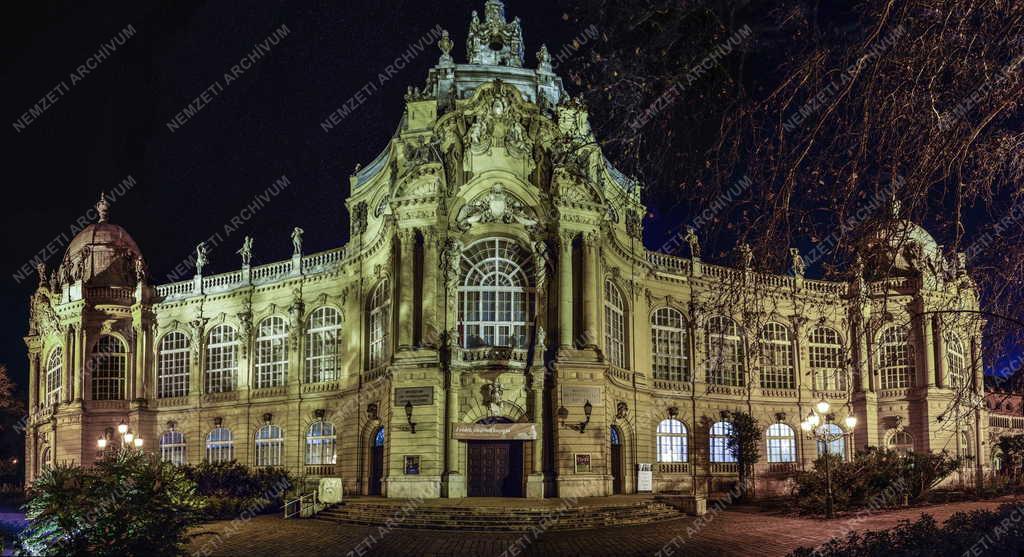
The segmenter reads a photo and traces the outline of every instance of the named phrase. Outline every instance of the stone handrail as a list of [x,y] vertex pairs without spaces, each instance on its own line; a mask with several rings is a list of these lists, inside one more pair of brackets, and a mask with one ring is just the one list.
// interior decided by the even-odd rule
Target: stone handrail
[[692,389],[692,383],[688,381],[682,381],[662,379],[655,378],[653,382],[655,389],[660,390],[684,392],[690,392]]
[[202,283],[203,290],[214,289],[240,284],[242,281],[242,275],[241,271],[233,271],[235,272],[224,273],[203,278]]
[[710,470],[712,474],[734,474],[738,473],[738,463],[710,463]]
[[105,287],[87,287],[85,290],[85,296],[87,299],[101,301],[109,301],[117,303],[134,303],[135,297],[134,290],[125,288]]
[[480,347],[482,348],[460,349],[458,352],[461,360],[465,362],[492,361],[509,361],[525,363],[528,351],[524,349],[519,349],[508,347]]
[[689,472],[689,463],[683,462],[661,462],[656,464],[655,470],[660,473],[673,474],[683,474]]
[[657,269],[683,274],[690,274],[692,265],[690,260],[683,258],[659,252],[647,252],[647,261]]
[[161,285],[157,285],[155,288],[157,295],[163,297],[173,297],[192,293],[194,289],[194,282],[190,280],[188,281],[183,281]]
[[251,273],[251,280],[254,282],[263,282],[287,276],[292,273],[292,264],[291,260],[286,260],[252,268]]

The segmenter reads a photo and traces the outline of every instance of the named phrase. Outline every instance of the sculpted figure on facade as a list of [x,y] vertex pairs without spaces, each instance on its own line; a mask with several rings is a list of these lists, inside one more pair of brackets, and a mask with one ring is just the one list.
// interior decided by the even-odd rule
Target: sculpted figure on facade
[[790,248],[791,264],[791,272],[794,277],[803,278],[805,274],[805,263],[797,248]]
[[302,245],[304,230],[299,227],[294,227],[291,235],[291,239],[293,247],[293,256],[300,256],[302,253]]
[[692,226],[687,226],[685,240],[689,247],[691,259],[699,259],[701,256],[701,250],[698,237],[697,238],[696,229]]
[[200,242],[196,248],[195,266],[197,275],[202,275],[203,269],[208,264],[208,249],[205,242]]
[[250,266],[253,253],[253,239],[249,236],[245,236],[242,246],[236,253],[241,256],[242,264],[245,268]]

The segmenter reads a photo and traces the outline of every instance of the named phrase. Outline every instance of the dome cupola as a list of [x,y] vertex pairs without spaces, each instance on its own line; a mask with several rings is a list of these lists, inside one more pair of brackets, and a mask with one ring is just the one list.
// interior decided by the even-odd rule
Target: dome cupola
[[144,268],[141,252],[136,243],[126,230],[120,226],[109,222],[109,204],[102,194],[99,202],[95,205],[98,216],[98,222],[90,224],[78,233],[70,242],[58,272],[59,281],[66,284],[82,281],[85,286],[133,287],[137,281],[137,269]]

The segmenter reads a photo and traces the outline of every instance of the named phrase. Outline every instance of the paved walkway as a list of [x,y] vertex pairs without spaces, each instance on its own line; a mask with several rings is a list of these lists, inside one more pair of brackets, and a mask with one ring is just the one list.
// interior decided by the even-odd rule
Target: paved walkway
[[315,519],[285,521],[277,516],[261,516],[246,520],[214,522],[197,528],[189,550],[190,555],[228,556],[407,556],[490,556],[497,557],[542,556],[641,556],[674,557],[684,555],[783,556],[797,547],[821,543],[852,528],[859,530],[878,530],[891,527],[902,520],[915,520],[925,511],[941,522],[956,512],[977,509],[994,509],[1012,497],[992,501],[956,503],[875,514],[853,525],[850,519],[841,518],[829,522],[778,515],[749,508],[737,508],[699,518],[689,517],[649,525],[580,531],[514,534],[446,532],[346,525]]

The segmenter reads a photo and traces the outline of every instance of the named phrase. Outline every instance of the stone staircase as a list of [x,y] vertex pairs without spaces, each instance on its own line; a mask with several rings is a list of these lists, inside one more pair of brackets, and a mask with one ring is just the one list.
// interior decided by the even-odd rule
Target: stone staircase
[[411,500],[403,504],[367,502],[349,502],[329,507],[318,514],[316,518],[347,524],[417,529],[497,532],[529,532],[535,529],[550,530],[574,530],[636,525],[684,517],[685,515],[671,506],[655,500],[646,499],[628,503],[572,505],[570,501],[559,501],[558,506],[516,507],[454,505],[450,506],[417,504]]

